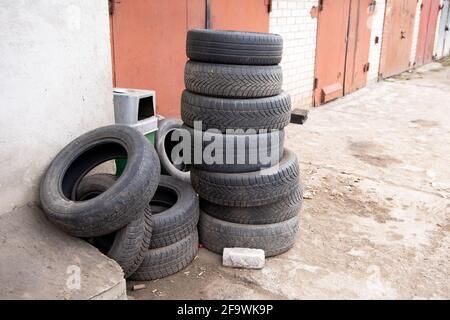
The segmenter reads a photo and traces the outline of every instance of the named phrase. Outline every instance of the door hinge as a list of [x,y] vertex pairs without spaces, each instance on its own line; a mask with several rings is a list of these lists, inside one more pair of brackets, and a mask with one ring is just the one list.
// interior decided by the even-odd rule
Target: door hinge
[[118,4],[121,2],[113,0],[108,0],[109,12],[110,15],[113,15],[115,11],[116,4]]
[[318,3],[318,10],[321,11],[323,10],[324,3],[323,5],[324,0],[319,0]]
[[273,1],[271,0],[265,0],[265,4],[267,7],[268,14],[269,13],[273,12],[272,11],[272,7],[273,7],[272,5]]
[[314,90],[316,90],[318,86],[318,78],[314,78],[313,89]]
[[370,68],[370,63],[366,63],[363,67],[363,72],[368,72]]

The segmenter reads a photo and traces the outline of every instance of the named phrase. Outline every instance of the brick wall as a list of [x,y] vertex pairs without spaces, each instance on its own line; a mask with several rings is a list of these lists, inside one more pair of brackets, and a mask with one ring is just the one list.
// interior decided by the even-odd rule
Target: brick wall
[[[369,53],[369,58],[370,68],[367,77],[367,83],[370,84],[376,82],[378,79],[379,68],[381,53],[382,40],[384,23],[385,11],[385,1],[377,1],[376,10],[372,18],[371,26],[372,26],[370,50]],[[378,43],[374,43],[377,36],[378,38]]]
[[272,11],[270,15],[270,32],[282,35],[284,39],[284,51],[282,63],[284,79],[284,90],[290,93],[294,107],[309,108],[312,104],[312,96],[314,76],[316,44],[317,23],[317,19],[311,17],[310,12],[312,7],[317,5],[318,0],[273,0],[272,7]]

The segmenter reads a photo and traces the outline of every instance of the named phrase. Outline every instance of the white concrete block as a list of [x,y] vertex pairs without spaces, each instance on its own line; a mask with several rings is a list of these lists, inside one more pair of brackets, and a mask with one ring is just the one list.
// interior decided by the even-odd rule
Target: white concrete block
[[240,268],[257,269],[261,269],[264,267],[265,259],[265,254],[264,250],[260,249],[240,248],[224,248],[223,255],[223,265],[229,267]]

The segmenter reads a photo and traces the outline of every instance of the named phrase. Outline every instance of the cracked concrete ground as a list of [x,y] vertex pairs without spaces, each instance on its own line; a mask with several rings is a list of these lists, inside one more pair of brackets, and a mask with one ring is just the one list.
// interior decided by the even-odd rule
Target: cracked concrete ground
[[146,283],[146,290],[127,292],[134,299],[393,299],[450,299],[450,68],[434,62],[412,73],[407,73],[361,90],[340,100],[312,110],[304,126],[290,125],[286,130],[288,139],[286,145],[298,154],[307,196],[301,213],[301,227],[297,243],[293,249],[278,257],[267,259],[265,269],[257,271],[225,268],[221,266],[221,257],[202,248],[194,262],[182,272],[167,278]]

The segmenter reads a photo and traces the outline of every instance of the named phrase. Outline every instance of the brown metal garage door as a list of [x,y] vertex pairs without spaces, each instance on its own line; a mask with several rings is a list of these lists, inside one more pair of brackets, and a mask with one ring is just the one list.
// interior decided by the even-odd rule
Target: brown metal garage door
[[271,1],[267,0],[207,0],[208,13],[207,17],[208,21],[208,28],[219,30],[235,30],[242,31],[265,32],[269,32],[269,8]]
[[373,13],[375,2],[370,0],[322,0],[319,5],[316,61],[315,74],[314,105],[317,106],[352,92],[365,85],[369,66],[368,61],[371,31],[369,24],[369,17]]
[[406,70],[410,67],[410,60],[412,45],[414,25],[417,6],[417,0],[387,0],[386,6],[382,48],[379,73],[381,77],[389,77],[400,73]]
[[118,87],[126,87],[156,90],[157,98],[157,113],[166,116],[179,116],[181,92],[184,88],[184,68],[187,58],[185,52],[186,33],[191,28],[205,28],[208,20],[212,28],[256,31],[267,32],[269,20],[268,6],[269,1],[262,0],[121,0],[111,2],[111,36],[113,63],[114,85]]
[[435,39],[437,28],[437,22],[440,10],[440,0],[423,0],[421,8],[420,24],[419,31],[416,54],[416,65],[422,65],[426,63],[431,62],[433,58]]

